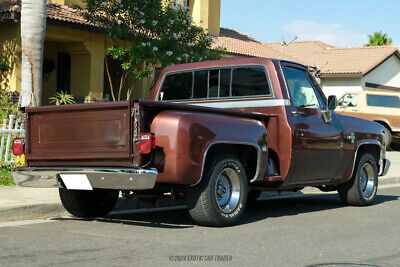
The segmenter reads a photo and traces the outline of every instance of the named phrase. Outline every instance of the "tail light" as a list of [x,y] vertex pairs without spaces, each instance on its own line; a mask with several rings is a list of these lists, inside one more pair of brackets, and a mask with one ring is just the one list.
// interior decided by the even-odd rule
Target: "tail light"
[[143,154],[148,154],[152,151],[151,150],[155,148],[155,137],[154,137],[149,133],[142,133],[140,137],[140,153]]
[[20,156],[24,154],[24,144],[23,139],[19,138],[15,138],[13,141],[12,146],[12,150],[14,155],[16,156]]

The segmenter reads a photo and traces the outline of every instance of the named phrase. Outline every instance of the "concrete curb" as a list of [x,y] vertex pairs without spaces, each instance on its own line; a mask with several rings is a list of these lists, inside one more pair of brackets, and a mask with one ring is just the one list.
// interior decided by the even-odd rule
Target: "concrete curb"
[[[42,218],[53,218],[57,217],[70,216],[59,201],[54,203],[40,203],[32,205],[23,205],[4,208],[0,208],[0,221],[7,221],[28,220]],[[111,214],[115,214],[124,213],[124,211],[130,211],[143,209],[148,211],[154,209],[154,206],[148,202],[142,202],[135,199],[130,199],[120,198],[115,208]],[[324,193],[317,188],[307,187],[298,192],[284,192],[280,193],[267,191],[262,193],[261,198],[281,197],[300,196],[312,193]],[[379,185],[384,185],[386,188],[391,186],[400,185],[400,177],[379,178]],[[171,200],[165,200],[158,203],[157,207],[169,207],[173,206],[180,207],[185,203],[180,202],[172,203]]]

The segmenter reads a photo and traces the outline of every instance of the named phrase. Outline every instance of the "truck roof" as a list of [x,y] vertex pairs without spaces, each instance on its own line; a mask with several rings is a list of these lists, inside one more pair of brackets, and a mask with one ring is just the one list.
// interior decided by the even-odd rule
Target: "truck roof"
[[[163,73],[182,71],[186,70],[206,68],[221,67],[226,67],[238,65],[255,64],[264,64],[268,62],[278,62],[283,60],[271,58],[259,58],[245,57],[240,58],[228,59],[197,62],[174,65],[166,67],[163,71]],[[304,66],[303,65],[292,61],[292,63]]]

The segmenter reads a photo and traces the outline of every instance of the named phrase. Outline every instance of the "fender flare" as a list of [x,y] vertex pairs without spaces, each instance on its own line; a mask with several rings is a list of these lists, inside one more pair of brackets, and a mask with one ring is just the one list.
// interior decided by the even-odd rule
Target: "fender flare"
[[202,165],[201,174],[200,178],[197,183],[193,184],[192,186],[199,184],[202,180],[205,168],[205,162],[209,151],[211,147],[215,145],[222,144],[229,144],[242,145],[254,147],[257,151],[257,164],[256,171],[254,177],[250,180],[250,184],[251,183],[259,179],[261,167],[262,157],[262,153],[264,152],[268,152],[268,146],[265,150],[264,148],[265,151],[262,150],[259,145],[253,143],[247,142],[224,141],[223,141],[214,141],[209,144],[206,149],[203,159]]
[[346,180],[347,181],[354,175],[355,167],[356,162],[359,150],[362,146],[367,145],[374,145],[378,147],[380,151],[379,157],[379,161],[377,162],[379,166],[378,175],[383,172],[383,159],[385,158],[385,154],[386,150],[385,149],[379,141],[374,139],[369,139],[365,140],[362,140],[357,143],[357,147],[355,153],[353,161],[352,168],[350,175]]

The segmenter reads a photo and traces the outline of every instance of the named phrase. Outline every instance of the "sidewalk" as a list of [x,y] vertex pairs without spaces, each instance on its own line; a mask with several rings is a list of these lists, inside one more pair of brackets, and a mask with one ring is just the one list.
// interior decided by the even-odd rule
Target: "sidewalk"
[[[7,221],[29,219],[67,216],[69,215],[62,206],[58,194],[58,188],[52,188],[48,189],[40,188],[10,187],[0,187],[0,221]],[[379,178],[379,186],[383,186],[400,185],[400,152],[388,152],[388,156],[392,161],[392,165],[387,176]],[[138,201],[134,199],[130,199],[120,198],[114,211],[133,210],[145,208],[151,208],[153,204]],[[308,187],[297,193],[289,192],[283,192],[281,195],[276,192],[264,192],[261,197],[264,198],[280,196],[299,195],[310,193],[323,193],[316,188]],[[163,201],[160,206],[172,206],[171,201]],[[183,203],[174,203],[178,205]]]

